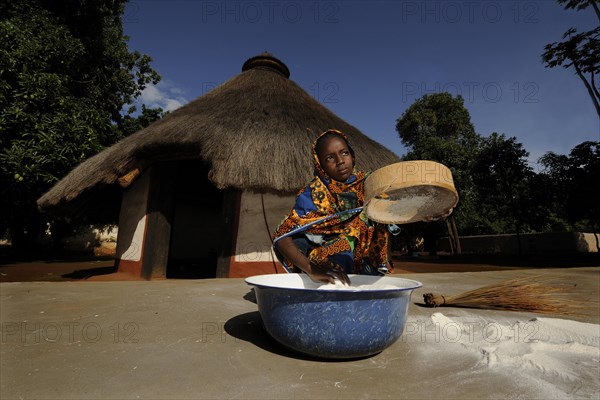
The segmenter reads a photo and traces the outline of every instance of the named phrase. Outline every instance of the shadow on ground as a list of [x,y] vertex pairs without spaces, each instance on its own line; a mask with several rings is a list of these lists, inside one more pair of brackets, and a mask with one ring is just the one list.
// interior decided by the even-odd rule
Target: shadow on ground
[[83,279],[88,279],[92,277],[97,276],[112,274],[117,272],[118,268],[114,266],[110,267],[101,267],[85,269],[80,269],[60,276],[67,279],[76,279],[74,280]]
[[273,339],[267,332],[264,327],[262,319],[258,311],[254,311],[238,315],[230,319],[225,323],[224,328],[227,334],[237,339],[248,342],[264,350],[277,355],[306,361],[325,362],[335,362],[335,363],[356,361],[358,359],[368,358],[373,356],[350,359],[324,359],[313,357],[296,352],[285,347]]

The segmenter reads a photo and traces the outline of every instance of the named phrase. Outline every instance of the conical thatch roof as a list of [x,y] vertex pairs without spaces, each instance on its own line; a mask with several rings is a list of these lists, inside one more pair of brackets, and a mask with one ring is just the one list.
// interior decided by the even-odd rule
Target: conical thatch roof
[[396,155],[335,115],[289,79],[287,66],[266,53],[246,61],[241,73],[213,90],[171,113],[148,127],[129,136],[79,165],[38,200],[38,205],[43,209],[59,209],[87,203],[92,199],[107,201],[107,193],[117,201],[124,177],[136,170],[141,171],[157,161],[184,159],[202,159],[210,165],[209,179],[220,189],[231,188],[263,192],[294,193],[311,179],[313,170],[309,147],[319,133],[328,129],[337,129],[347,134],[355,148],[358,169],[373,170],[400,160]]

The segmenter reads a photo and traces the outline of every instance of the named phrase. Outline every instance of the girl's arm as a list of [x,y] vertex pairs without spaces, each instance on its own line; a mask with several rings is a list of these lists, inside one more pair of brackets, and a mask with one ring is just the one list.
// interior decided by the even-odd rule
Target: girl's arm
[[330,270],[320,267],[315,264],[311,264],[309,260],[294,243],[292,238],[288,236],[277,241],[276,246],[280,253],[288,260],[307,274],[314,282],[324,282],[335,283],[335,279],[339,279],[344,284],[350,285],[350,281],[347,275],[342,271],[330,269]]

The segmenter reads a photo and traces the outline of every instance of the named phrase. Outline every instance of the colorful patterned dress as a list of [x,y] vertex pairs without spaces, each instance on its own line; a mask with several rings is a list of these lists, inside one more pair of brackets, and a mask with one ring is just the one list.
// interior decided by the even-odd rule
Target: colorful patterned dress
[[[373,222],[360,210],[364,201],[364,180],[369,175],[355,170],[345,183],[334,181],[326,174],[320,164],[315,148],[318,139],[313,143],[312,150],[315,167],[315,178],[297,194],[294,207],[278,227],[273,236],[275,242],[283,236],[291,236],[295,244],[308,258],[311,263],[330,268],[342,268],[346,273],[363,274],[378,274],[392,272],[392,266],[388,259],[388,231],[386,225]],[[347,137],[339,131],[329,130],[319,136],[334,133],[340,135],[347,143],[350,151],[354,154]],[[299,269],[275,252],[288,269],[298,273]]]

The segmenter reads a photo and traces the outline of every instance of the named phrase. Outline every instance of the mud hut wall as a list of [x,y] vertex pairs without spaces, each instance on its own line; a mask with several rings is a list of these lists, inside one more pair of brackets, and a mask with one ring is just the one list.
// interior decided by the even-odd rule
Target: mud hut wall
[[150,184],[150,175],[149,171],[144,171],[135,182],[124,191],[122,199],[122,203],[119,218],[116,255],[119,271],[124,272],[132,273],[139,276],[141,274],[142,266],[143,245],[147,226],[147,212]]
[[[272,194],[262,194],[250,192],[243,192],[241,199],[234,259],[230,268],[230,277],[249,276],[260,271],[274,273],[274,262],[276,258],[272,250],[271,236],[280,223],[293,207],[295,196],[280,196]],[[283,272],[282,266],[277,265],[278,272]]]

